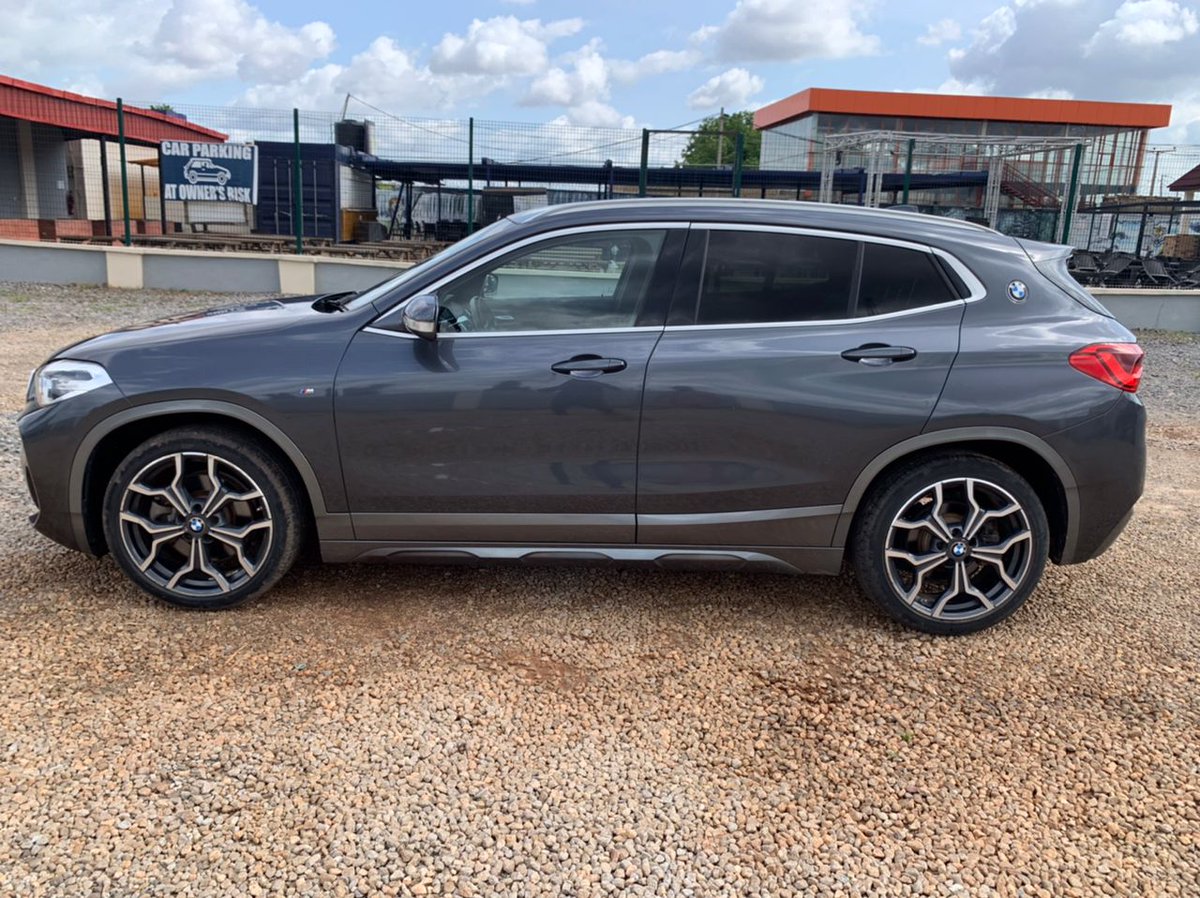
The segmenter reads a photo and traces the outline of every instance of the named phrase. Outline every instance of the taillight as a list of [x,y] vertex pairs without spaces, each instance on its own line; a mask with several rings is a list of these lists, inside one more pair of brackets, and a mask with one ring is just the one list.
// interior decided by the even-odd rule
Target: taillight
[[1069,358],[1070,365],[1077,370],[1121,390],[1132,393],[1137,392],[1143,369],[1144,352],[1137,343],[1097,343],[1082,348],[1072,353]]

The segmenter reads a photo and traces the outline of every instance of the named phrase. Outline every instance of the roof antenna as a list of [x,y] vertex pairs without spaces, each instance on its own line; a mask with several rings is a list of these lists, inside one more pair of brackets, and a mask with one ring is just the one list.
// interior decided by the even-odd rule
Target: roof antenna
[[348,111],[348,107],[352,97],[350,93],[347,93],[345,99],[341,115],[339,120],[345,120]]

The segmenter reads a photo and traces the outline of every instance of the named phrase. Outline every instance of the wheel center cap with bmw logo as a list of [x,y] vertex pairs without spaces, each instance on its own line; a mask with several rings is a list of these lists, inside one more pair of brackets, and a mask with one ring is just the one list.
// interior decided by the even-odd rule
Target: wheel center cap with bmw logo
[[949,554],[954,558],[960,560],[966,558],[969,553],[969,546],[965,541],[959,540],[951,544],[949,548]]
[[207,524],[203,518],[199,516],[193,516],[187,520],[186,526],[190,533],[197,536],[202,535],[207,531]]

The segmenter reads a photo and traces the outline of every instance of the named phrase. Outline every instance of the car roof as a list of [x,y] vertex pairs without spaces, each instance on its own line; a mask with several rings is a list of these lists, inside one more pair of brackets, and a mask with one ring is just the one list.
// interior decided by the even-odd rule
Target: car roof
[[861,233],[934,243],[989,244],[1011,251],[1015,241],[984,226],[956,219],[913,212],[790,200],[704,198],[660,198],[654,197],[558,204],[523,211],[509,217],[516,223],[538,229],[603,223],[668,221],[715,222],[742,224],[769,224]]

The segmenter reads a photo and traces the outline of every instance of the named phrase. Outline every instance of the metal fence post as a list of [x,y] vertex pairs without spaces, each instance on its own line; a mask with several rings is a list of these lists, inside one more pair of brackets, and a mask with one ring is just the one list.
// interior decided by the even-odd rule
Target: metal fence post
[[299,115],[298,108],[293,108],[293,139],[294,147],[292,169],[292,221],[295,240],[295,254],[303,254],[303,212],[301,158]]
[[744,133],[739,130],[735,136],[735,155],[734,166],[732,174],[732,197],[741,197],[741,189],[745,147],[744,144]]
[[1084,147],[1082,143],[1076,143],[1074,150],[1074,156],[1072,166],[1072,172],[1067,203],[1063,216],[1061,243],[1065,244],[1069,242],[1069,237],[1072,218],[1077,197],[1079,176]]
[[907,142],[907,146],[906,161],[903,182],[903,195],[902,204],[909,204],[910,186],[914,151],[915,147],[915,138],[910,138]]
[[158,161],[158,165],[157,169],[158,177],[159,206],[161,229],[161,234],[165,236],[168,232],[165,193],[163,186],[162,171],[163,173],[161,144],[160,142],[157,155]]
[[467,177],[468,182],[467,201],[467,235],[473,234],[474,228],[474,153],[474,120],[471,116],[468,121],[468,154]]
[[641,153],[640,157],[639,178],[638,196],[643,197],[647,196],[648,178],[648,166],[650,135],[650,130],[643,128],[642,133]]
[[123,223],[124,229],[123,242],[125,246],[131,246],[129,199],[128,187],[123,102],[121,98],[116,99],[116,109],[118,126],[119,155],[121,170],[121,188],[123,211]]
[[104,222],[105,236],[111,238],[112,232],[111,189],[107,149],[107,139],[101,134],[99,141],[102,195],[104,212]]

